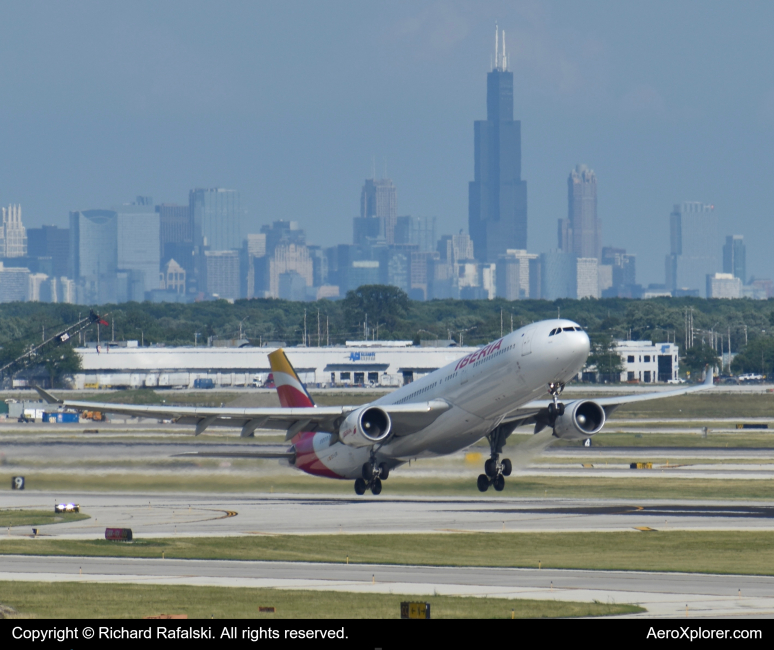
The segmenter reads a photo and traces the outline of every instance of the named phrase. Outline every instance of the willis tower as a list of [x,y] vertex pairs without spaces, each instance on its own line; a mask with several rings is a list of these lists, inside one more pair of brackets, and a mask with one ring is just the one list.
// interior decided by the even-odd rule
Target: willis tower
[[500,36],[497,27],[494,69],[487,74],[487,120],[474,122],[474,156],[475,160],[474,181],[469,184],[469,232],[474,244],[475,257],[481,262],[494,262],[509,249],[527,249],[527,194],[526,181],[521,180],[521,123],[513,119],[513,74],[507,68],[504,30],[502,34],[502,51],[500,51]]

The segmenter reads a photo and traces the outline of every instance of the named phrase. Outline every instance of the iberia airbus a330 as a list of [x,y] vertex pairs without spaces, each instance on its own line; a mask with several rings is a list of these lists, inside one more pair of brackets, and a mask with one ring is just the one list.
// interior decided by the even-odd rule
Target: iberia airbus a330
[[[357,406],[316,406],[281,348],[268,355],[282,408],[259,408],[144,406],[60,400],[38,388],[45,400],[79,410],[96,410],[141,417],[171,419],[177,423],[195,425],[196,436],[211,426],[241,427],[241,437],[250,437],[257,428],[285,430],[289,447],[285,452],[225,453],[198,452],[198,456],[208,456],[283,459],[296,468],[316,476],[354,480],[355,492],[379,494],[391,471],[412,459],[448,455],[487,438],[491,453],[476,484],[482,493],[491,486],[501,491],[514,466],[509,458],[501,458],[507,439],[518,426],[534,425],[534,437],[518,446],[540,451],[556,439],[587,439],[600,431],[611,412],[624,403],[674,396],[711,387],[713,379],[711,370],[703,384],[664,392],[561,402],[560,397],[565,385],[584,367],[591,348],[586,332],[572,321],[562,319],[537,322],[521,328],[466,356],[368,404]],[[534,401],[548,392],[550,400]]]

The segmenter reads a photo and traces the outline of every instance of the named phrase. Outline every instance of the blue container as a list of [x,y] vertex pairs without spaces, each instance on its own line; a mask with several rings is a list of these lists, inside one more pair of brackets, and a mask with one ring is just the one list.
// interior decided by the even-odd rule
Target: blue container
[[76,413],[60,412],[54,413],[43,413],[43,421],[49,423],[79,423],[79,414]]

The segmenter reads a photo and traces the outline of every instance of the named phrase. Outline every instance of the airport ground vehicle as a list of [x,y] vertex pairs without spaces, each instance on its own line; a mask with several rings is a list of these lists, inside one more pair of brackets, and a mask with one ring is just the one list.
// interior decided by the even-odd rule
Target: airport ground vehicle
[[[712,387],[711,370],[703,384],[683,387],[671,391],[560,402],[563,386],[581,371],[591,350],[588,336],[578,324],[561,318],[529,324],[423,377],[363,406],[316,406],[281,348],[268,355],[282,408],[140,406],[124,404],[99,404],[66,400],[60,403],[75,409],[92,409],[129,415],[170,419],[181,424],[193,424],[197,435],[211,426],[241,427],[241,437],[251,437],[256,428],[285,430],[289,448],[283,452],[193,452],[200,457],[278,458],[311,475],[354,480],[355,492],[379,494],[391,471],[412,459],[451,454],[486,437],[491,452],[477,481],[479,491],[502,490],[514,467],[511,459],[501,457],[508,438],[517,427],[533,425],[535,434],[524,449],[540,450],[558,438],[587,440],[602,429],[609,414],[624,403],[662,398]],[[37,390],[48,401],[60,402],[41,388]],[[548,392],[550,400],[536,400]]]
[[63,504],[57,504],[54,509],[55,513],[80,513],[80,505],[71,503]]

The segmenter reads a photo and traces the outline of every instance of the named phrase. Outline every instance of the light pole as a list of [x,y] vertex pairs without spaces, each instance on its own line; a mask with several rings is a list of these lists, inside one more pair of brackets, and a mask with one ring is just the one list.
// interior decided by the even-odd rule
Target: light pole
[[241,341],[242,337],[242,325],[244,322],[245,321],[249,319],[249,315],[239,321],[239,338]]
[[[420,329],[416,331],[418,335],[423,332],[426,333],[431,334],[431,336],[434,336],[437,340],[438,335],[430,331],[424,329]],[[420,346],[421,344],[421,337],[420,340]]]
[[463,334],[467,332],[471,331],[477,328],[477,326],[472,326],[474,327],[466,328],[468,329],[458,331],[460,339],[460,340],[459,344],[461,348],[463,345]]

